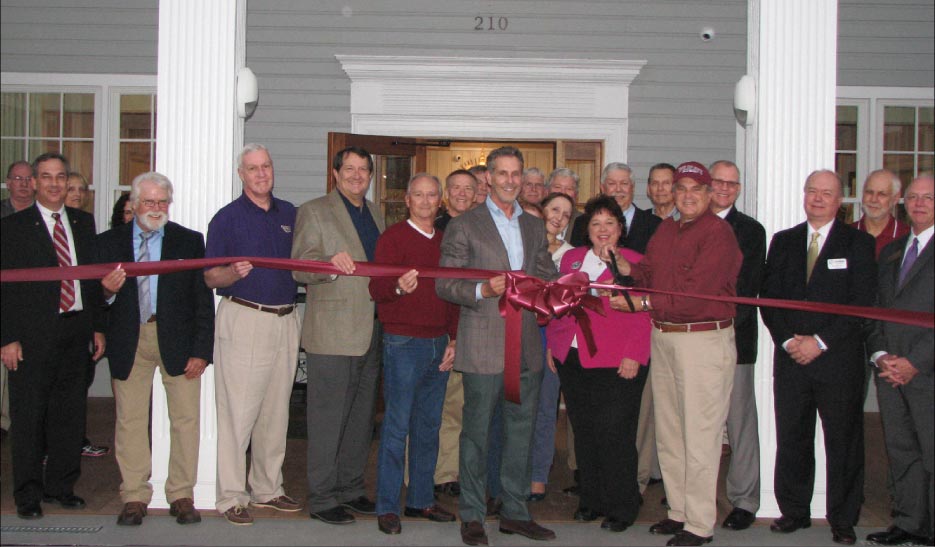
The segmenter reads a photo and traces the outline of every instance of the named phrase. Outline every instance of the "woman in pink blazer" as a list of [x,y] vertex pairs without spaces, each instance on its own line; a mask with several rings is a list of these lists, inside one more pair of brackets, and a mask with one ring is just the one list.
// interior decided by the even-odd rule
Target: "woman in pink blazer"
[[[565,397],[568,415],[575,433],[575,449],[580,477],[580,501],[575,520],[592,521],[604,516],[601,527],[614,532],[622,532],[632,525],[639,511],[640,497],[637,480],[636,434],[641,396],[646,379],[650,348],[650,320],[648,312],[624,313],[616,310],[629,307],[623,295],[612,296],[609,291],[598,291],[605,311],[603,316],[586,309],[597,349],[593,356],[589,353],[581,327],[572,315],[550,321],[546,331],[547,343],[554,362],[548,364],[557,369]],[[618,246],[625,228],[625,221],[620,207],[612,197],[598,196],[586,203],[585,214],[590,245],[569,250],[562,259],[560,270],[562,274],[580,271],[587,273],[592,281],[611,283],[614,277],[607,266],[609,251],[622,254],[628,261],[638,262],[643,258],[639,253]],[[641,305],[641,294],[631,292],[631,299],[638,310]]]

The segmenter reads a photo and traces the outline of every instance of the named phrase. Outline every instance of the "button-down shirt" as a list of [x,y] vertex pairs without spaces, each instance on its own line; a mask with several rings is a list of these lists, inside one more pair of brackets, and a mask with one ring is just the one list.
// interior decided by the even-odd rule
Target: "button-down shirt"
[[[153,235],[149,237],[147,244],[148,248],[148,261],[155,262],[161,260],[161,252],[165,234],[165,225],[159,229],[152,232]],[[138,222],[134,219],[132,231],[133,236],[134,260],[139,263],[140,260],[142,237],[143,230]],[[157,315],[158,275],[149,275],[149,287],[151,307],[152,314]]]
[[[511,270],[521,270],[524,262],[524,251],[521,231],[519,221],[519,217],[524,213],[518,202],[514,201],[512,217],[507,218],[505,213],[494,202],[488,195],[485,205],[489,210],[500,237],[507,251]],[[479,283],[476,288],[475,295],[478,301],[482,298],[481,289],[482,283]]]
[[[54,247],[54,230],[56,221],[51,215],[58,212],[66,234],[68,241],[69,250],[72,266],[78,265],[74,238],[68,216],[64,206],[57,211],[53,211],[36,202],[36,205],[45,224]],[[71,281],[75,288],[75,302],[68,311],[78,311],[83,310],[83,304],[80,285],[79,281]]]
[[374,261],[376,242],[380,234],[379,229],[371,215],[369,208],[365,202],[359,207],[351,203],[339,190],[339,194],[347,209],[349,215],[356,230],[368,260],[369,261]]

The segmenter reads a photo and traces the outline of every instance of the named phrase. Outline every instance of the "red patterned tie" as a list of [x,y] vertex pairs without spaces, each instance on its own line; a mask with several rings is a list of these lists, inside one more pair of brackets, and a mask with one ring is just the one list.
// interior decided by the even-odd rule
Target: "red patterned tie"
[[[60,267],[65,267],[72,266],[72,263],[67,236],[59,213],[51,213],[55,223],[53,240],[58,262]],[[75,288],[73,280],[61,280],[60,312],[66,312],[75,304]]]

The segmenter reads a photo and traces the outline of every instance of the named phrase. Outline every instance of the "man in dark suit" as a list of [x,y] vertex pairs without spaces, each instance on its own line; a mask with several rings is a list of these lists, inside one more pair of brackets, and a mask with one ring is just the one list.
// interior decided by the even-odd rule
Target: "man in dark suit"
[[[760,504],[760,461],[757,411],[754,386],[754,365],[757,359],[757,345],[758,328],[756,306],[738,306],[735,321],[737,359],[727,420],[727,432],[731,450],[731,458],[726,483],[726,492],[733,509],[722,524],[724,528],[735,530],[746,529],[753,523]],[[737,296],[756,298],[760,290],[766,253],[766,237],[764,227],[753,218],[737,210],[735,204],[741,189],[739,168],[731,161],[721,160],[713,163],[710,168],[713,190],[710,209],[730,224],[743,255],[743,260],[736,284]]]
[[[935,385],[933,374],[935,338],[932,329],[879,321],[867,343],[876,371],[877,394],[893,484],[894,504],[894,522],[887,530],[868,535],[867,540],[875,544],[894,545],[909,543],[932,545],[935,504],[935,475],[933,407]],[[929,175],[915,178],[906,190],[905,207],[910,219],[911,234],[889,244],[880,255],[878,306],[883,307],[932,313],[935,309],[935,262],[932,238],[935,227],[935,180]]]
[[[469,545],[488,544],[483,524],[487,508],[485,492],[488,438],[492,415],[499,401],[503,404],[503,445],[500,475],[503,505],[500,513],[499,530],[508,534],[516,533],[537,540],[555,539],[555,534],[532,520],[526,503],[530,482],[530,446],[544,360],[542,341],[534,314],[523,311],[522,331],[521,404],[503,401],[504,348],[505,342],[504,323],[499,313],[498,298],[505,290],[505,276],[501,275],[483,282],[464,279],[440,279],[435,282],[439,297],[461,306],[454,369],[463,373],[464,404],[460,451],[460,509],[462,541]],[[490,152],[486,160],[491,176],[489,195],[485,203],[451,220],[444,235],[440,265],[446,267],[519,270],[546,280],[558,276],[548,250],[544,226],[540,219],[523,213],[517,201],[523,169],[523,156],[517,148],[503,147]]]
[[[623,211],[626,222],[626,226],[623,241],[624,246],[642,254],[646,252],[646,247],[651,237],[662,220],[649,212],[636,207],[633,203],[635,184],[632,179],[632,169],[624,163],[612,162],[605,166],[601,174],[601,188],[602,194],[615,198]],[[577,247],[585,244],[587,237],[587,227],[584,222],[584,217],[580,217],[574,221],[570,243]]]
[[[862,399],[864,376],[863,367],[862,320],[847,316],[761,307],[762,315],[776,346],[774,357],[774,390],[777,430],[777,451],[774,480],[776,497],[783,516],[770,525],[773,532],[788,533],[810,526],[810,507],[814,478],[814,443],[816,411],[822,420],[827,462],[827,517],[835,543],[852,544],[857,540],[853,527],[857,522],[863,495],[864,452]],[[843,199],[843,183],[834,171],[818,170],[809,175],[804,186],[804,206],[807,222],[775,234],[769,248],[762,297],[867,306],[873,304],[877,279],[872,236],[854,229],[835,218]]]
[[[84,508],[84,500],[74,494],[73,488],[80,475],[81,448],[85,431],[87,357],[89,342],[94,341],[94,359],[99,359],[105,348],[101,312],[101,295],[99,282],[66,280],[58,282],[5,283],[0,290],[0,355],[9,374],[12,421],[16,425],[11,431],[14,491],[18,517],[30,519],[42,517],[41,500],[70,509]],[[79,265],[93,262],[95,229],[93,216],[64,206],[69,168],[67,158],[54,152],[38,156],[33,164],[36,204],[0,221],[0,268],[9,269]],[[43,455],[49,457],[43,469]]]
[[[214,336],[214,302],[200,269],[127,279],[125,270],[119,267],[102,279],[105,297],[110,305],[106,335],[110,343],[107,349],[116,405],[115,451],[122,478],[120,493],[124,507],[117,520],[119,525],[140,525],[152,498],[150,445],[147,430],[154,373],[158,368],[166,391],[171,429],[171,442],[168,477],[165,486],[166,499],[170,502],[170,513],[179,524],[200,523],[201,517],[193,502],[199,454],[201,376],[212,357]],[[203,258],[205,253],[204,236],[168,220],[168,210],[172,200],[172,183],[162,174],[151,172],[138,175],[132,182],[130,198],[134,212],[134,221],[103,233],[98,240],[99,261],[124,263]]]

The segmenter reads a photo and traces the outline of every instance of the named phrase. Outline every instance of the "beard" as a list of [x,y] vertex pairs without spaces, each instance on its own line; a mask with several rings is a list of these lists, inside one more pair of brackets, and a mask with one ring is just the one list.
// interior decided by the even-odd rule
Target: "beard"
[[147,213],[139,217],[141,225],[149,231],[155,231],[161,229],[168,221],[168,214],[164,212],[150,212],[152,213]]

